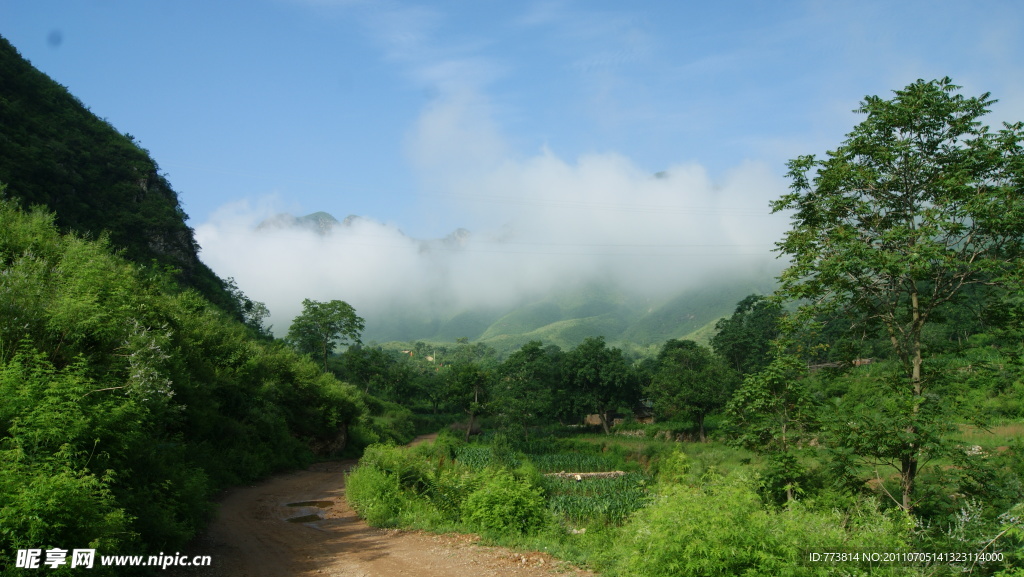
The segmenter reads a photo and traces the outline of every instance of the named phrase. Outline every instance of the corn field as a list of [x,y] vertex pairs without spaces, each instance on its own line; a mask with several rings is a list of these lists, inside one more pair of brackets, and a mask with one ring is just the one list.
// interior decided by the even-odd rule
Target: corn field
[[[619,525],[633,512],[645,505],[649,499],[648,490],[652,478],[642,473],[632,472],[616,478],[589,478],[581,480],[545,477],[542,485],[549,510],[569,524],[578,526],[593,523]],[[524,461],[530,461],[541,473],[568,472],[582,473],[611,471],[620,468],[620,460],[612,456],[600,453],[565,452],[527,455],[518,452],[515,456],[503,455],[497,457],[491,446],[467,445],[455,450],[455,459],[459,464],[472,470],[479,471],[491,466],[508,465],[517,466]]]
[[616,460],[610,459],[601,454],[571,453],[557,453],[553,454],[529,455],[529,458],[542,473],[558,472],[600,472],[616,470],[619,464]]
[[629,473],[623,476],[607,478],[593,478],[580,481],[555,477],[545,477],[544,488],[550,510],[570,524],[581,525],[596,523],[619,525],[633,512],[645,506],[649,499],[648,489],[652,479],[643,473]]

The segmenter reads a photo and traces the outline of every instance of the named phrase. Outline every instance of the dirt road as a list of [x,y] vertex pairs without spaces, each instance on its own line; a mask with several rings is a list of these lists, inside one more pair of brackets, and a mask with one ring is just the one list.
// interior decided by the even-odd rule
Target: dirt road
[[[234,489],[221,502],[218,515],[205,536],[196,543],[190,554],[212,556],[212,567],[204,570],[177,571],[172,574],[184,576],[255,577],[303,576],[387,577],[398,576],[452,577],[509,576],[530,577],[551,576],[553,572],[566,570],[554,559],[539,553],[517,553],[506,549],[476,545],[476,537],[460,535],[434,535],[425,533],[375,529],[360,520],[344,499],[344,473],[354,465],[353,460],[317,464],[304,471],[277,476],[253,486]],[[569,570],[567,575],[587,573]]]

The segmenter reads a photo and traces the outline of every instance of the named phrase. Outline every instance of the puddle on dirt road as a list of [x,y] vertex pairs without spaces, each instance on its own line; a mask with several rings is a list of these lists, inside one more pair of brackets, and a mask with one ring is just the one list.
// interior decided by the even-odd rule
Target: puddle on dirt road
[[320,500],[318,501],[305,501],[285,504],[290,507],[309,507],[328,508],[333,506],[334,502],[327,500]]
[[[310,501],[304,501],[285,504],[288,507],[297,507],[327,509],[334,505],[334,501],[324,500],[314,500]],[[285,519],[289,522],[294,523],[310,523],[322,520],[321,514],[308,514]]]

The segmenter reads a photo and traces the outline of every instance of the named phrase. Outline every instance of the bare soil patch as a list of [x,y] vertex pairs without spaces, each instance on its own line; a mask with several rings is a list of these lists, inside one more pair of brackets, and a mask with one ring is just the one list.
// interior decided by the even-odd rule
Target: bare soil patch
[[276,476],[253,486],[233,489],[222,499],[216,519],[188,553],[192,555],[211,555],[212,567],[199,569],[178,568],[166,574],[176,576],[245,577],[310,576],[378,577],[407,576],[442,577],[471,577],[492,576],[547,577],[557,573],[568,575],[591,575],[541,553],[517,552],[502,548],[479,545],[477,536],[456,534],[436,535],[427,533],[373,528],[358,518],[345,499],[345,473],[355,465],[355,461],[317,463],[307,470]]

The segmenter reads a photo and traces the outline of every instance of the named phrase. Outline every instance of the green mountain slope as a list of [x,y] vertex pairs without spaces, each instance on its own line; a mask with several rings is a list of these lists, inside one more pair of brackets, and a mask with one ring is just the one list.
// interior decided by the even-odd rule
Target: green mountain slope
[[610,344],[636,346],[642,348],[659,345],[671,338],[695,338],[706,342],[714,332],[714,324],[719,318],[732,314],[737,303],[751,293],[769,293],[772,289],[773,279],[766,275],[762,278],[736,280],[694,289],[682,290],[673,297],[662,302],[654,302],[605,287],[590,285],[524,303],[500,314],[493,310],[466,310],[447,319],[434,320],[414,319],[395,310],[386,318],[367,320],[366,340],[379,342],[398,341],[452,342],[460,337],[487,344],[505,355],[532,340],[555,344],[566,349],[574,347],[588,337],[604,336]]
[[772,278],[738,279],[733,281],[711,284],[682,292],[658,307],[654,308],[633,324],[620,337],[622,341],[645,345],[662,343],[667,340],[684,336],[700,329],[710,322],[714,321],[723,316],[731,315],[737,303],[744,297],[752,293],[767,294],[773,290],[773,279]]
[[176,270],[179,282],[196,289],[221,307],[230,310],[235,306],[223,282],[198,259],[198,247],[175,192],[148,153],[129,135],[122,135],[107,122],[97,117],[64,87],[33,67],[6,39],[0,37],[0,182],[7,184],[7,196],[17,200],[22,207],[43,206],[55,213],[57,224],[63,231],[72,231],[96,237],[103,233],[108,234],[112,245],[122,250],[127,259],[147,266],[154,263]]
[[560,306],[552,302],[540,302],[523,306],[503,316],[488,327],[478,339],[485,341],[493,340],[506,335],[519,335],[532,332],[554,323],[561,321],[565,318]]

